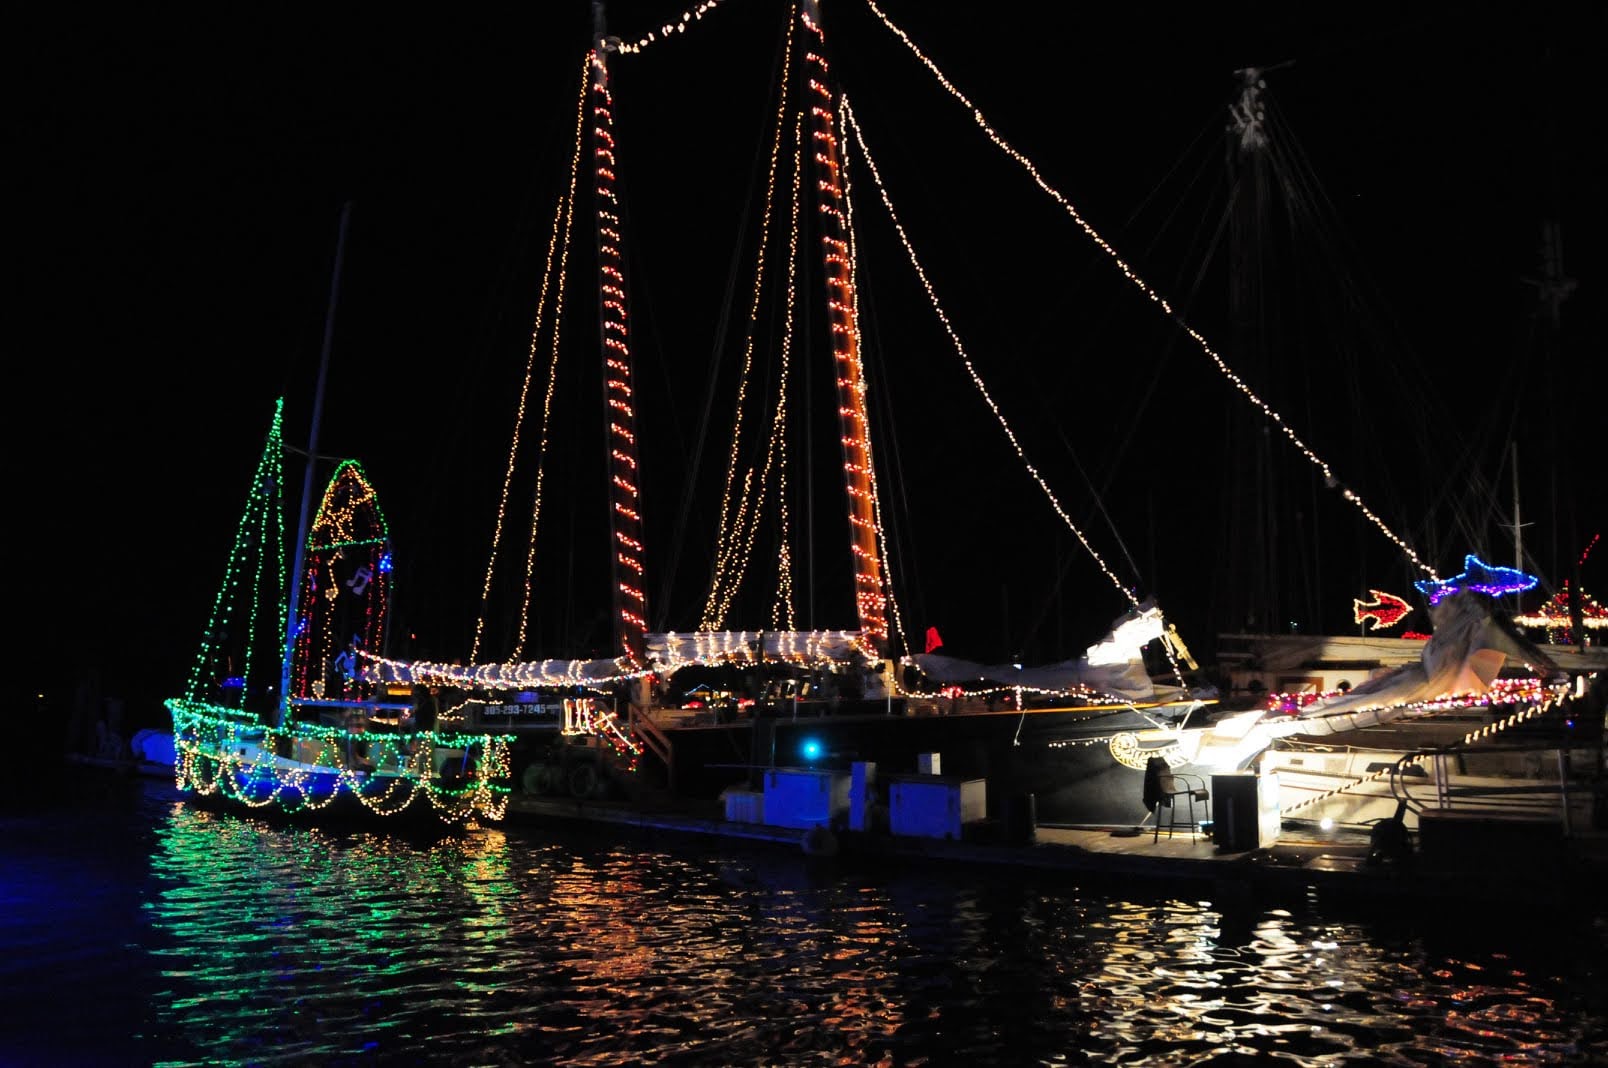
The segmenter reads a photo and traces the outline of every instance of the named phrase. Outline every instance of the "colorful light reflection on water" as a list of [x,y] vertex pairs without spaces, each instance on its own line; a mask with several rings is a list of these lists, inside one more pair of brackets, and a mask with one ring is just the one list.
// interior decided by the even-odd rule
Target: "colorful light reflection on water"
[[1608,1057],[1604,919],[1564,927],[1553,917],[1356,914],[1319,901],[1223,903],[1008,874],[809,860],[784,850],[715,855],[701,844],[504,828],[427,843],[276,827],[197,810],[154,785],[136,785],[90,809],[32,814],[5,822],[6,1028],[0,1035],[5,1064],[811,1064],[1234,1063],[1263,1056],[1300,1063],[1588,1063]]

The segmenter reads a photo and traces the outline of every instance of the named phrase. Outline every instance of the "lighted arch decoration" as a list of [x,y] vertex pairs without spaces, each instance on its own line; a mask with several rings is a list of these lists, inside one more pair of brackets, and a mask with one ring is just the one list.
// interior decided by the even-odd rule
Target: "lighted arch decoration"
[[383,647],[392,589],[393,557],[388,526],[374,489],[357,460],[346,460],[336,467],[309,530],[296,617],[291,689],[292,698],[353,699],[368,696],[354,659],[346,655],[353,644],[360,653],[378,653]]

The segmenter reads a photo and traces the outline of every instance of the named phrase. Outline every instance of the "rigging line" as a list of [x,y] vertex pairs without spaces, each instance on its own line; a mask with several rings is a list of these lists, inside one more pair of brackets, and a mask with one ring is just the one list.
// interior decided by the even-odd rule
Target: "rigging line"
[[[896,631],[907,655],[911,648],[903,626],[901,611],[895,597],[887,537],[882,517],[881,494],[878,489],[870,429],[868,421],[865,437],[866,467],[872,481],[872,506],[879,553],[884,565],[882,577],[883,593],[891,610]],[[851,278],[859,279],[858,250],[853,209],[850,147],[846,142],[842,149],[843,158],[841,170],[846,224],[844,230],[847,239]],[[857,284],[853,287],[852,304],[853,320],[858,330],[861,322],[859,293],[861,286]],[[844,122],[843,110],[847,108],[847,95],[840,95],[839,126]],[[862,346],[862,374],[864,359]]]
[[[720,629],[728,617],[745,581],[762,518],[778,447],[778,421],[785,430],[786,400],[792,322],[790,318],[784,325],[780,372],[777,385],[777,410],[772,414],[770,434],[763,441],[763,463],[751,459],[744,473],[742,495],[729,529],[724,532],[728,537],[721,560],[723,585],[718,589],[719,599],[714,612],[705,618],[704,629]],[[795,202],[790,211],[791,231],[789,241],[789,299],[793,297],[792,278],[796,268],[797,212]],[[793,176],[790,189],[796,194],[800,183],[801,124],[798,120],[794,130]],[[761,450],[761,440],[757,432],[752,447],[757,456]],[[759,387],[761,398],[768,389],[768,374]],[[780,443],[785,465],[785,437]],[[754,484],[756,468],[760,474],[757,489]],[[787,311],[793,311],[790,299]]]
[[[690,464],[687,471],[672,540],[669,561],[662,583],[656,630],[663,631],[670,612],[673,585],[683,551],[699,474],[701,470],[717,391],[718,374],[731,326],[731,315],[739,269],[744,253],[744,244],[752,216],[753,194],[758,185],[763,162],[766,158],[765,139],[762,135],[756,145],[742,220],[733,249],[731,262],[710,356],[706,390]],[[772,69],[782,72],[787,70],[794,19],[789,14],[783,33],[777,36],[782,62],[772,64]],[[779,73],[772,87],[785,107],[787,84],[785,73]],[[710,584],[714,583],[715,563],[711,562]]]
[[532,497],[530,532],[527,549],[520,616],[514,655],[524,655],[533,593],[533,576],[546,470],[545,460],[550,438],[551,416],[556,387],[562,328],[568,253],[571,246],[574,200],[573,183],[564,203],[564,230],[555,297],[549,366],[543,404],[536,472],[536,482]]
[[1028,461],[1016,435],[980,377],[949,319],[937,301],[935,292],[894,209],[875,162],[865,142],[851,106],[845,103],[843,107],[846,128],[852,132],[891,219],[933,307],[962,360],[968,375],[1001,426],[1014,450],[1024,463],[1030,476],[1046,495],[1055,511],[1078,538],[1116,589],[1136,608],[1139,603],[1137,597],[1116,576],[1066,512],[1035,466]]
[[1195,341],[1228,381],[1278,428],[1281,434],[1323,474],[1326,484],[1336,488],[1423,571],[1438,582],[1439,574],[1427,563],[1369,507],[1355,491],[1340,483],[1329,464],[1311,450],[1280,415],[1239,377],[1202,334],[1183,320],[1166,299],[1134,271],[1065,196],[1051,186],[1031,160],[998,134],[980,111],[914,43],[904,31],[891,22],[873,0],[867,0],[868,5],[888,29],[896,35],[929,70],[947,92],[969,110],[975,122],[998,147],[1023,167],[1038,186],[1067,212],[1077,226],[1111,258],[1123,275]]
[[[1157,361],[1152,375],[1107,469],[1105,480],[1099,487],[1095,487],[1076,456],[1061,426],[1057,423],[1057,432],[1079,472],[1088,485],[1094,502],[1092,508],[1100,513],[1128,562],[1137,583],[1140,579],[1141,571],[1125,544],[1115,523],[1104,505],[1103,496],[1109,489],[1122,460],[1131,444],[1177,344],[1178,332],[1168,332],[1161,360]],[[1225,207],[1207,252],[1202,258],[1185,302],[1186,306],[1192,304],[1204,281],[1215,251],[1221,241],[1231,215],[1230,209]],[[1044,599],[1040,614],[1024,633],[1030,638],[1036,635],[1070,572],[1075,556],[1070,555],[1060,569],[1055,582]]]
[[704,15],[719,5],[722,0],[704,0],[694,8],[684,11],[679,22],[662,24],[657,31],[652,31],[634,42],[620,42],[616,47],[621,55],[637,54],[654,44],[661,42],[684,32],[691,23],[702,19]]
[[[786,304],[781,356],[781,368],[777,388],[777,411],[772,427],[771,446],[780,450],[781,459],[777,492],[779,523],[779,539],[777,596],[772,608],[772,626],[792,631],[797,629],[791,557],[791,519],[788,504],[787,395],[797,287],[799,248],[799,215],[801,199],[802,153],[802,111],[795,122],[793,165],[790,201],[790,220]],[[807,403],[800,408],[807,414]]]
[[[470,653],[471,662],[477,659],[484,632],[492,582],[506,518],[506,511],[527,404],[538,341],[553,264],[553,254],[559,235],[560,217],[567,199],[561,198],[555,214],[523,381],[516,411],[516,420],[494,526],[492,541]],[[569,201],[573,201],[573,194],[579,163],[588,77],[592,54],[589,50],[582,60],[580,96],[577,104],[575,146],[572,161]]]
[[[756,255],[755,279],[745,334],[745,343],[733,416],[732,446],[725,473],[716,539],[716,557],[703,612],[702,629],[718,629],[723,620],[715,618],[716,607],[729,580],[727,574],[739,533],[731,529],[730,509],[733,483],[737,469],[749,376],[752,368],[755,326],[762,294],[779,155],[786,124],[786,113],[795,21],[790,12],[784,42],[774,134],[771,142],[759,248]],[[741,505],[746,505],[748,498],[746,485]]]
[[[889,194],[866,144],[852,107],[845,98],[842,107],[846,129],[852,132],[885,207],[921,284],[973,383],[1005,433],[1010,444],[1032,480],[1039,486],[1055,512],[1078,539],[1102,572],[1135,609],[1140,608],[1140,601],[1132,590],[1124,586],[1067,512],[1037,468],[1031,463],[1004,414],[992,397],[949,319],[937,299],[936,293],[892,205]],[[1168,643],[1162,645],[1180,686],[1184,685],[1181,670]]]
[[[795,121],[794,136],[792,195],[790,217],[788,302],[777,383],[777,404],[766,445],[757,490],[753,493],[753,511],[747,512],[747,494],[753,473],[752,467],[745,482],[745,499],[739,510],[737,535],[741,540],[735,576],[731,578],[720,611],[720,622],[726,618],[745,578],[756,540],[770,483],[770,476],[779,455],[784,487],[787,455],[785,433],[787,413],[786,400],[790,369],[792,313],[798,245],[798,208],[802,166],[802,110]],[[785,494],[782,496],[781,509],[784,532],[786,525]]]

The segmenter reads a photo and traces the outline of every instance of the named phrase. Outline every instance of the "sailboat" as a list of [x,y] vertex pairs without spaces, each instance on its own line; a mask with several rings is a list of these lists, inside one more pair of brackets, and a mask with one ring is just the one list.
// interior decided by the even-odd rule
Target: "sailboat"
[[[393,558],[389,528],[373,485],[358,461],[339,461],[315,510],[310,508],[330,332],[326,329],[298,527],[292,535],[285,530],[283,399],[278,401],[213,608],[182,694],[165,702],[172,719],[175,783],[189,797],[235,811],[307,821],[375,821],[440,830],[503,817],[508,802],[509,737],[444,729],[433,717],[434,707],[407,690],[377,686],[358,677],[358,650],[384,650],[391,613]],[[349,209],[342,217],[342,249]]]
[[[896,212],[849,102],[837,88],[819,2],[806,0],[790,9],[768,154],[752,290],[728,400],[704,408],[729,415],[733,435],[718,476],[718,517],[702,605],[671,630],[650,607],[652,546],[679,540],[680,524],[653,525],[643,504],[649,451],[627,258],[630,217],[623,207],[613,67],[715,15],[712,1],[634,42],[608,35],[598,3],[594,39],[582,65],[568,188],[558,199],[532,338],[472,645],[453,660],[408,659],[359,648],[360,677],[375,685],[452,687],[470,696],[453,710],[466,728],[510,731],[512,777],[527,794],[562,792],[589,797],[651,785],[683,798],[710,800],[789,765],[985,781],[990,811],[1029,794],[1046,822],[1126,825],[1147,817],[1143,785],[1147,766],[1243,773],[1288,730],[1292,718],[1267,709],[1211,724],[1217,701],[1171,619],[1096,548],[1032,458],[949,319]],[[1046,665],[949,654],[934,631],[907,626],[900,608],[866,351],[852,172],[867,173],[973,387],[1026,479],[1113,589],[1112,628],[1076,654]],[[551,471],[565,281],[582,244],[573,235],[577,219],[595,222],[596,371],[603,402],[608,616],[612,655],[532,656],[546,476]],[[843,493],[849,615],[835,630],[802,626],[800,563],[814,554],[800,546],[801,504],[794,462],[811,401],[835,414]],[[872,2],[871,9],[988,135],[1151,302],[1175,320],[1178,314]],[[1485,631],[1470,624],[1447,636],[1416,688],[1381,695],[1397,711],[1427,699],[1426,688],[1494,682]],[[1337,474],[1198,331],[1183,330],[1242,399],[1323,479],[1338,486]],[[1566,683],[1547,674],[1542,716],[1602,717],[1601,676],[1579,671]],[[1341,499],[1373,522],[1434,583],[1439,574],[1347,487]],[[1479,582],[1448,592],[1444,614],[1486,618]],[[813,353],[799,330],[813,277],[825,324]],[[1306,731],[1333,733],[1350,705],[1296,716]],[[792,394],[812,357],[829,369],[817,394]],[[525,545],[513,544],[515,503],[529,492]],[[534,454],[536,471],[514,491],[516,464]],[[492,591],[496,576],[512,577],[513,595],[499,602]],[[769,588],[759,590],[759,560],[774,567]]]

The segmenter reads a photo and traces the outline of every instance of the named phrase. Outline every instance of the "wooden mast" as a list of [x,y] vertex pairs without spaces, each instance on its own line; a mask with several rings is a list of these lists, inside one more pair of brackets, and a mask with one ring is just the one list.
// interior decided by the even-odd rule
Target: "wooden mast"
[[855,571],[855,597],[860,631],[881,655],[887,653],[888,635],[885,587],[878,543],[875,508],[875,483],[870,446],[864,370],[861,358],[850,237],[841,176],[834,97],[821,24],[819,0],[804,0],[801,17],[806,30],[806,93],[809,109],[825,280],[828,320],[834,356],[852,553]]
[[635,412],[633,364],[629,343],[628,305],[623,253],[623,219],[615,186],[616,161],[607,55],[617,49],[618,41],[607,37],[603,1],[593,0],[594,44],[591,60],[590,106],[599,280],[599,334],[602,353],[610,523],[613,617],[617,648],[622,656],[638,667],[645,663],[647,618],[637,417]]

